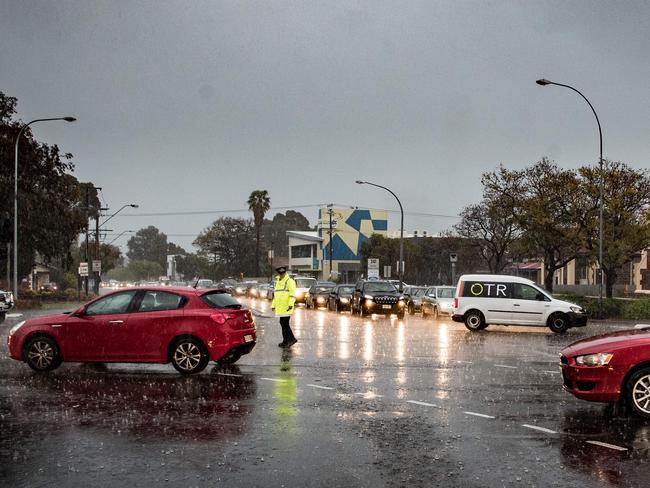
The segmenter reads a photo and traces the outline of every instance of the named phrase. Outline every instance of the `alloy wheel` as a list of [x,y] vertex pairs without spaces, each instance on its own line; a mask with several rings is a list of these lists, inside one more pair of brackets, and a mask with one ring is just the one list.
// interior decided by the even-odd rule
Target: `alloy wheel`
[[28,359],[37,369],[44,370],[51,366],[53,362],[55,353],[53,348],[46,340],[37,340],[32,343],[27,353]]
[[650,415],[650,374],[642,376],[634,383],[632,391],[632,399],[635,405],[639,410],[647,415]]
[[202,358],[202,354],[197,345],[191,342],[182,342],[177,345],[173,357],[175,363],[181,370],[189,372],[197,368]]

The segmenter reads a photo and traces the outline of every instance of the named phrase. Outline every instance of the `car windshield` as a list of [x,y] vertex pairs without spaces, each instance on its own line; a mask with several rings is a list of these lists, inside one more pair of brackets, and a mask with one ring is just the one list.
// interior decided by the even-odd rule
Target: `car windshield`
[[316,286],[314,290],[315,293],[326,293],[330,291],[333,287],[331,286]]
[[414,290],[413,289],[412,294],[414,296],[422,296],[424,293],[425,289],[423,288],[418,288]]
[[201,300],[212,308],[226,308],[239,309],[243,306],[234,298],[230,294],[220,291],[216,291],[205,294],[201,296]]
[[454,294],[455,288],[451,287],[446,287],[444,288],[438,288],[437,291],[437,297],[440,298],[453,298]]
[[339,287],[338,292],[340,294],[352,294],[354,290],[354,287],[350,286],[342,286],[344,287]]
[[366,283],[364,290],[366,292],[394,292],[397,290],[393,284],[385,282],[379,282],[377,283]]
[[310,279],[298,278],[294,281],[296,282],[296,287],[301,288],[309,288],[314,285],[316,280],[314,279]]

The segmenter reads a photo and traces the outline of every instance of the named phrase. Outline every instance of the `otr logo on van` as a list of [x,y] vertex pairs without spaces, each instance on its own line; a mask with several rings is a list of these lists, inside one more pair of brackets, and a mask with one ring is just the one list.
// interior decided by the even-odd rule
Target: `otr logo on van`
[[[486,283],[484,284],[476,282],[471,285],[470,289],[470,293],[475,296],[486,296],[507,297],[506,292],[506,285],[504,284]],[[493,292],[493,287],[494,289],[494,295]]]

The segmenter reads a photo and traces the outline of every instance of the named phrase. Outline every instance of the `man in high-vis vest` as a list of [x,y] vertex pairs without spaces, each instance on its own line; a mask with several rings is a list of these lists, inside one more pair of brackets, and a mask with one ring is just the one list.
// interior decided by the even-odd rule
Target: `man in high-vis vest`
[[282,330],[283,341],[277,345],[280,347],[288,348],[295,344],[297,341],[290,327],[290,318],[293,313],[295,304],[295,291],[296,285],[294,280],[289,276],[285,267],[278,267],[276,270],[278,274],[275,282],[273,299],[271,307],[275,310],[275,315],[280,318],[280,323]]

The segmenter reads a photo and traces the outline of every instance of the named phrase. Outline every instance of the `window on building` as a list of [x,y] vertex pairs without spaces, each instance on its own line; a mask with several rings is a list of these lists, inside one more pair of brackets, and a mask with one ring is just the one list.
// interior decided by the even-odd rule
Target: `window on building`
[[302,245],[296,246],[291,247],[291,258],[312,258],[312,253],[313,245]]

